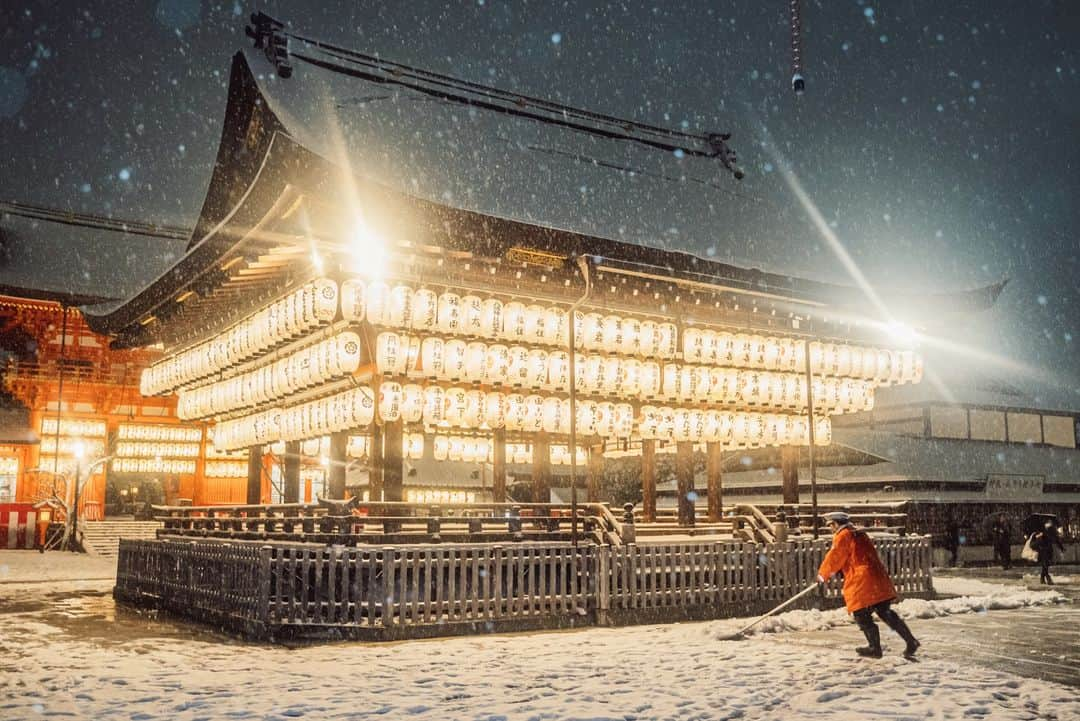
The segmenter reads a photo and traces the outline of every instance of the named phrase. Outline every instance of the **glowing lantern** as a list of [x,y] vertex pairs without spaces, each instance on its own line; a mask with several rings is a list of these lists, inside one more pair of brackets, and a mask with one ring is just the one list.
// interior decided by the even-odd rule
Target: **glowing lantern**
[[639,381],[639,389],[641,396],[647,399],[654,399],[660,397],[662,384],[662,376],[659,364],[653,361],[643,361],[640,366]]
[[490,392],[485,395],[484,414],[484,421],[486,425],[492,429],[502,428],[505,424],[506,412],[505,397],[502,393],[494,392]]
[[598,312],[584,314],[582,318],[581,329],[581,347],[587,350],[601,350],[603,347],[603,317]]
[[716,336],[716,362],[720,365],[727,367],[735,365],[735,352],[736,350],[735,335],[728,332],[718,332]]
[[451,436],[449,439],[448,459],[452,461],[461,461],[464,450],[464,438],[457,436]]
[[621,323],[621,338],[617,352],[626,355],[637,355],[640,351],[640,344],[641,322],[633,318],[622,318]]
[[467,463],[474,463],[477,459],[477,445],[475,440],[470,438],[465,438],[463,444],[461,460]]
[[749,340],[750,350],[749,366],[752,368],[761,369],[765,368],[768,340],[766,337],[759,335],[751,335]]
[[453,426],[461,426],[463,422],[467,403],[465,389],[458,387],[453,387],[444,391],[444,403],[443,420]]
[[441,387],[435,386],[425,387],[424,394],[423,421],[426,425],[436,426],[444,421],[445,407],[445,392]]
[[831,444],[832,434],[831,420],[826,417],[815,418],[815,445],[822,446],[827,446]]
[[669,400],[676,400],[680,397],[682,392],[681,385],[680,367],[675,364],[665,364],[663,367],[663,397]]
[[678,348],[678,335],[676,327],[673,323],[667,322],[657,324],[657,353],[660,358],[665,359],[670,359],[675,358]]
[[[383,332],[376,337],[376,365],[379,373],[385,375],[396,375],[404,372],[407,366],[407,349],[405,343],[406,339],[394,332]],[[275,393],[275,395],[283,395],[283,393]]]
[[643,439],[656,439],[658,430],[661,420],[661,414],[659,410],[656,406],[648,405],[643,405],[640,410],[641,416],[638,425],[639,433]]
[[689,411],[685,409],[679,408],[673,411],[674,423],[672,436],[675,441],[687,441],[691,440],[691,427]]
[[707,402],[710,396],[711,384],[710,368],[705,366],[699,366],[691,368],[691,380],[692,396],[693,400],[700,402]]
[[420,353],[421,357],[421,362],[420,366],[424,376],[428,378],[436,378],[444,374],[445,352],[445,343],[441,338],[435,337],[427,337],[422,340]]
[[602,348],[605,352],[612,353],[618,353],[622,345],[623,332],[622,325],[622,318],[614,315],[608,315],[603,318],[601,331],[602,339]]
[[733,444],[737,447],[746,447],[750,440],[749,423],[749,414],[745,413],[736,413],[732,415],[732,424],[731,439]]
[[464,413],[462,419],[462,426],[470,428],[476,428],[483,424],[484,420],[485,392],[478,390],[471,390],[466,393]]
[[525,432],[538,432],[543,430],[543,407],[544,399],[538,395],[530,395],[525,398],[522,425],[521,430]]
[[591,355],[586,358],[584,366],[583,382],[579,386],[580,390],[587,393],[598,393],[602,391],[604,383],[605,357],[598,355]]
[[512,342],[524,342],[527,340],[526,335],[526,309],[523,303],[512,301],[505,304],[503,308],[503,326],[502,337]]
[[623,379],[621,359],[613,356],[604,357],[602,377],[601,391],[608,395],[622,395],[622,383]]
[[784,339],[768,338],[765,345],[762,368],[773,370],[779,370],[782,366],[782,360],[785,350]]
[[343,282],[341,288],[341,307],[343,319],[350,322],[359,322],[364,320],[365,314],[365,295],[366,287],[364,282],[359,279],[350,279]]
[[683,356],[685,361],[691,363],[698,363],[703,361],[703,333],[700,329],[691,327],[686,329],[683,334]]
[[524,337],[527,342],[532,343],[543,344],[547,342],[546,318],[546,309],[538,305],[529,305],[525,310],[525,333]]
[[400,284],[393,287],[390,294],[388,313],[389,324],[396,327],[409,327],[411,323],[411,316],[413,290],[407,285]]
[[721,414],[717,411],[710,410],[703,413],[702,422],[701,439],[707,442],[716,442],[720,440],[720,435],[721,425],[720,418]]
[[549,397],[543,400],[542,415],[542,430],[548,433],[560,433],[562,410],[562,403],[559,398]]
[[402,393],[400,384],[393,382],[384,382],[380,385],[379,398],[379,414],[381,419],[385,422],[391,422],[399,420],[401,409],[401,397]]
[[613,408],[613,436],[621,438],[629,438],[633,431],[634,414],[632,406],[627,403],[616,403]]
[[462,328],[461,332],[471,336],[478,336],[483,335],[483,303],[482,299],[474,295],[465,295],[461,301],[461,318]]
[[664,406],[659,409],[660,413],[660,421],[657,430],[657,437],[662,440],[671,440],[673,437],[675,421],[674,416],[674,409],[668,406]]
[[464,308],[462,298],[458,294],[448,291],[443,293],[438,297],[437,310],[437,326],[439,331],[445,334],[455,335],[463,332],[463,314]]
[[448,459],[450,442],[448,436],[438,435],[434,437],[433,446],[433,455],[436,461],[443,461]]
[[[356,333],[346,332],[336,336],[334,350],[335,366],[334,370],[339,371],[334,375],[355,373],[359,367],[360,359],[360,338]],[[329,343],[324,348],[329,349]]]
[[[438,317],[438,296],[433,290],[426,288],[420,288],[411,294],[410,306],[406,317],[411,327],[418,330],[430,332],[436,330]],[[397,286],[392,293],[397,293],[397,288],[402,286]]]
[[526,376],[526,385],[531,388],[541,388],[545,386],[547,381],[548,352],[540,349],[533,349],[528,352]]
[[615,436],[615,417],[614,404],[610,402],[604,401],[596,404],[595,409],[596,420],[595,425],[597,435],[606,438],[610,438]]
[[753,350],[752,347],[751,335],[741,334],[735,334],[733,341],[733,365],[740,367],[750,367]]
[[620,383],[616,390],[617,394],[627,397],[635,397],[639,395],[640,390],[641,362],[633,358],[620,360],[619,375]]
[[445,342],[443,356],[443,365],[441,378],[454,382],[458,381],[465,377],[466,343],[459,339],[452,339]]
[[554,351],[548,355],[547,383],[547,387],[552,390],[559,391],[564,391],[568,389],[569,385],[569,353],[562,351]]
[[839,367],[839,349],[837,345],[830,343],[823,345],[822,349],[823,367],[823,373],[830,375],[838,375]]
[[511,431],[519,431],[523,429],[525,420],[525,397],[520,394],[513,393],[504,396],[505,408],[505,427]]
[[657,353],[657,347],[658,335],[656,322],[649,320],[640,321],[639,328],[638,352],[641,356],[648,357],[654,357]]
[[485,372],[485,377],[487,382],[492,385],[501,385],[507,382],[509,369],[510,357],[510,351],[506,346],[499,344],[494,344],[487,347],[486,353]]
[[472,383],[480,383],[484,381],[487,349],[487,345],[481,342],[475,341],[470,343],[466,346],[465,363],[465,379]]
[[583,435],[594,435],[596,431],[597,416],[596,405],[593,401],[583,400],[576,403],[577,420],[576,418],[577,432]]
[[482,303],[481,324],[481,334],[492,339],[501,337],[503,330],[503,303],[499,300],[495,298],[488,298]]
[[565,346],[568,341],[568,325],[569,321],[567,311],[560,307],[554,306],[546,309],[544,325],[545,333],[545,342],[552,345]]
[[[365,297],[366,312],[368,321],[374,325],[390,325],[390,289],[384,282],[376,281],[367,286]],[[272,325],[277,327],[277,315],[272,315]]]
[[421,434],[405,434],[403,437],[403,456],[410,459],[416,460],[423,458],[424,448],[424,436]]
[[338,308],[339,296],[337,284],[331,280],[323,278],[316,280],[312,283],[312,291],[311,295],[312,311],[315,322],[319,324],[331,322],[336,316]]
[[694,366],[679,366],[678,395],[677,400],[688,401],[694,397],[695,393],[695,389],[694,384],[697,379]]
[[508,381],[511,386],[515,388],[519,388],[528,384],[528,349],[521,346],[511,346],[509,349],[509,360],[507,372]]

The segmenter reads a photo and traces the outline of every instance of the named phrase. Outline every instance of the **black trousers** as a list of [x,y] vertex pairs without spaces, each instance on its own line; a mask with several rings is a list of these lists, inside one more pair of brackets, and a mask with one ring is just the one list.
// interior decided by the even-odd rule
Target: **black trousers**
[[908,644],[914,643],[915,639],[908,626],[899,615],[891,607],[891,601],[884,601],[872,606],[857,610],[853,614],[855,622],[863,632],[871,648],[880,649],[880,632],[872,617],[874,613],[891,629],[895,632]]
[[1040,582],[1046,584],[1053,583],[1049,571],[1049,569],[1052,563],[1052,558],[1048,557],[1041,557],[1039,561],[1041,569]]

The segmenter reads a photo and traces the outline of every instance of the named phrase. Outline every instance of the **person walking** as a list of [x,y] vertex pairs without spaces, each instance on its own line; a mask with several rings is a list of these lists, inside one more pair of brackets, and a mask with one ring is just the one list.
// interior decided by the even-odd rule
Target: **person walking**
[[867,639],[868,646],[855,648],[858,655],[866,657],[881,658],[883,654],[879,629],[872,617],[874,613],[905,641],[904,657],[912,658],[921,644],[914,636],[907,625],[891,607],[891,603],[898,597],[895,588],[868,535],[853,526],[848,515],[842,511],[823,515],[833,535],[832,546],[819,567],[818,581],[822,583],[838,574],[842,574],[845,606]]
[[1008,570],[1011,566],[1011,527],[1005,514],[1001,513],[995,519],[991,529],[991,534],[995,559],[1001,562],[1003,570]]
[[1049,572],[1049,568],[1053,560],[1053,547],[1055,543],[1063,553],[1065,549],[1054,524],[1054,522],[1047,520],[1042,531],[1037,532],[1032,540],[1032,548],[1037,552],[1038,562],[1041,568],[1040,583],[1052,585],[1053,581]]

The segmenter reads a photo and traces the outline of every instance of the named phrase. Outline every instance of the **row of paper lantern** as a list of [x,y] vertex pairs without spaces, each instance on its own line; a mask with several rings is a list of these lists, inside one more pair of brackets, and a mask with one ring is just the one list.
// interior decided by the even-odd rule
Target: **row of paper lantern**
[[112,469],[117,472],[124,473],[158,473],[181,474],[194,474],[196,462],[192,460],[176,460],[156,458],[115,458],[112,462]]
[[[541,306],[470,295],[462,296],[451,291],[438,294],[428,288],[413,289],[404,283],[391,287],[381,281],[367,284],[354,278],[342,284],[342,312],[344,319],[358,322],[365,319],[375,325],[501,340],[517,343],[566,347],[568,343],[569,318],[567,309],[557,306]],[[575,315],[575,349],[666,360],[675,358],[680,350],[686,362],[779,371],[798,371],[804,367],[805,340],[731,332],[691,326],[683,330],[681,345],[676,324],[578,310]],[[897,383],[901,376],[921,376],[921,359],[910,351],[898,351],[841,344],[811,342],[810,359],[812,373]]]
[[[629,457],[639,457],[643,455],[642,444],[617,444],[604,444],[603,457],[610,459]],[[678,450],[678,443],[674,441],[657,441],[654,447],[655,454],[662,455],[676,454]],[[707,443],[697,442],[692,445],[693,452],[707,452]]]
[[[526,443],[507,443],[506,448],[506,462],[518,465],[524,465],[533,463],[534,457],[534,446]],[[551,465],[566,466],[572,466],[569,445],[554,444],[549,446],[549,459]],[[582,467],[586,465],[588,457],[588,449],[578,446],[577,450],[576,465]],[[493,454],[487,460],[493,462]]]
[[41,427],[43,436],[53,436],[57,435],[83,438],[104,437],[108,434],[105,421],[77,419],[60,419],[58,425],[57,418],[43,418]]
[[119,457],[150,458],[193,458],[199,455],[200,447],[199,443],[166,443],[131,441],[124,441],[116,443],[115,455]]
[[[699,365],[664,364],[612,356],[575,354],[575,388],[582,394],[731,405],[756,405],[800,409],[806,406],[806,380],[803,374],[745,370]],[[465,381],[498,387],[505,386],[565,392],[569,386],[569,353],[474,342],[429,337],[422,339],[385,331],[376,338],[376,364],[380,374],[392,376],[401,375],[453,382]],[[874,382],[849,378],[814,377],[815,404],[825,409],[846,412],[872,409]]]
[[154,424],[139,424],[123,423],[118,426],[117,433],[117,438],[123,440],[197,443],[201,441],[203,431],[199,428]]
[[103,439],[91,438],[86,439],[68,436],[61,436],[58,444],[56,436],[46,436],[41,438],[39,450],[41,454],[68,456],[82,455],[84,458],[91,459],[104,455],[105,451],[105,443]]
[[[642,406],[637,429],[641,439],[651,439],[700,442],[717,442],[728,448],[735,448],[809,444],[809,421],[805,416],[770,413],[708,411],[660,406]],[[825,446],[831,443],[831,420],[826,417],[816,417],[815,422],[815,444]]]
[[205,464],[204,474],[208,477],[217,478],[243,478],[248,476],[248,463],[241,461],[233,461],[219,460],[211,461],[207,460]]
[[338,308],[338,286],[334,281],[322,278],[310,282],[245,319],[213,338],[146,368],[141,375],[140,390],[143,395],[156,395],[169,392],[257,356],[281,344],[300,337],[318,327],[334,321]]
[[476,502],[476,492],[472,491],[417,488],[410,488],[405,490],[405,500],[410,503],[435,504],[435,503],[470,504]]
[[230,378],[187,390],[178,392],[177,415],[182,419],[204,418],[238,409],[268,403],[305,389],[319,385],[356,372],[360,362],[360,338],[355,332],[346,331],[284,357],[265,366]]

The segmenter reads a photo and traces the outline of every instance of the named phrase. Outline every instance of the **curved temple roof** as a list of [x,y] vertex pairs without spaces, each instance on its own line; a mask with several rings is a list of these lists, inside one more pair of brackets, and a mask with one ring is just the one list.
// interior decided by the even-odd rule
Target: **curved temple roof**
[[[182,303],[186,297],[200,297],[225,287],[234,279],[230,267],[255,264],[283,238],[270,227],[295,209],[301,198],[314,198],[329,207],[348,207],[359,198],[366,217],[380,219],[403,237],[431,239],[443,248],[482,258],[504,258],[516,250],[534,250],[558,259],[587,254],[600,269],[607,269],[783,304],[784,309],[823,310],[840,313],[866,306],[866,299],[858,289],[720,263],[687,253],[639,245],[452,207],[406,194],[351,174],[343,183],[345,170],[298,141],[275,112],[273,103],[257,84],[246,55],[239,51],[233,58],[227,106],[221,142],[204,205],[185,254],[155,280],[128,300],[85,308],[85,316],[93,331],[114,337],[114,345],[123,347],[175,341],[180,334],[164,330],[172,323],[208,324],[206,305]],[[923,308],[929,312],[981,310],[993,305],[1005,281],[963,293],[884,297],[909,313]],[[219,293],[214,312],[228,320],[246,307],[245,301],[275,293],[291,281],[287,260],[260,275],[256,273],[228,292]]]

